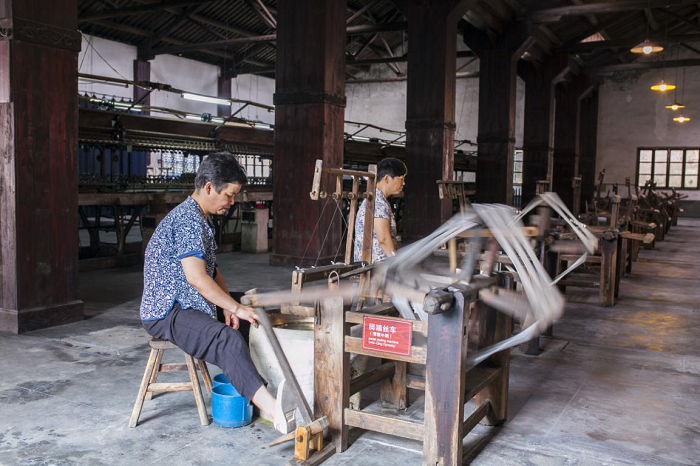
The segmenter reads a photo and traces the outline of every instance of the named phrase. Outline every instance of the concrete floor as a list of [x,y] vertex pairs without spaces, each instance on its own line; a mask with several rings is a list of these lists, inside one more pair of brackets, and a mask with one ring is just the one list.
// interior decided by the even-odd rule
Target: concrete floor
[[[498,428],[479,426],[465,438],[465,465],[700,465],[700,285],[700,220],[683,220],[655,250],[642,252],[631,276],[623,280],[619,303],[614,309],[598,307],[591,289],[571,295],[563,319],[555,326],[553,339],[543,341],[544,350],[537,358],[514,351],[511,364],[509,422]],[[86,321],[23,335],[0,334],[0,465],[62,466],[83,465],[207,465],[212,464],[281,465],[294,455],[291,444],[269,448],[267,444],[277,436],[270,425],[259,421],[238,430],[199,425],[191,393],[166,393],[145,404],[140,426],[132,430],[126,426],[147,358],[147,336],[140,326],[137,312],[141,289],[141,270],[132,267],[81,274],[81,298],[86,302]],[[348,451],[330,458],[327,465],[420,465],[421,444],[376,434],[360,433]],[[265,255],[222,254],[219,263],[232,290],[289,285],[289,269],[267,267]]]

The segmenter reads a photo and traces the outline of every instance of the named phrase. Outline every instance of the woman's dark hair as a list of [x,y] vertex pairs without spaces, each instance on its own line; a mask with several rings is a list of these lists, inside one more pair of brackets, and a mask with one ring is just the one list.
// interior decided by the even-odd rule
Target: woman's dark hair
[[229,183],[238,183],[242,185],[246,184],[247,178],[245,170],[239,163],[236,157],[232,154],[228,152],[219,152],[210,154],[203,159],[199,167],[195,180],[195,189],[201,189],[207,182],[211,182],[217,192],[221,192]]
[[407,173],[407,168],[405,164],[400,160],[396,158],[385,158],[378,163],[377,168],[377,182],[381,181],[384,177],[386,175],[393,177],[405,176]]

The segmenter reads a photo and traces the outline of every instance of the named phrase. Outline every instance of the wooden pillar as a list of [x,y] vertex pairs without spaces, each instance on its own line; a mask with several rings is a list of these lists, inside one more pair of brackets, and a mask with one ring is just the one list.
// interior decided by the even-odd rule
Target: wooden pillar
[[[325,263],[334,258],[341,238],[341,219],[333,199],[313,201],[309,197],[316,160],[321,158],[325,167],[341,167],[343,162],[344,111],[346,100],[344,93],[345,83],[345,42],[346,2],[342,0],[308,0],[302,7],[295,0],[280,0],[277,5],[277,46],[275,108],[275,152],[273,172],[273,205],[274,227],[273,252],[270,257],[271,262],[306,266]],[[332,179],[327,175],[322,179],[327,187]]]
[[[231,78],[228,78],[220,76],[217,82],[217,97],[226,99],[230,99],[232,95],[232,87]],[[231,116],[231,105],[217,105],[217,116],[225,118]]]
[[467,26],[464,33],[464,42],[480,58],[479,91],[478,157],[476,180],[476,202],[512,204],[512,183],[515,134],[516,76],[518,60],[534,40],[529,33],[529,25],[525,23],[509,23],[505,29],[503,35],[493,39],[472,26]]
[[580,156],[579,165],[579,173],[582,179],[581,193],[582,203],[589,201],[593,198],[595,189],[597,141],[598,111],[598,102],[599,92],[595,88],[586,98],[582,99],[580,113],[581,118],[580,127],[580,135],[579,152]]
[[393,0],[408,20],[409,54],[407,69],[408,79],[407,85],[406,158],[408,173],[404,190],[405,207],[403,239],[409,241],[422,239],[452,216],[452,199],[439,200],[436,180],[453,180],[454,156],[456,64],[456,45],[457,23],[473,1],[461,0],[447,0],[439,2],[425,2],[413,0]]
[[552,183],[552,190],[557,193],[568,207],[573,211],[573,178],[578,175],[579,160],[577,143],[579,135],[579,109],[580,97],[585,93],[589,92],[591,84],[590,79],[587,75],[579,75],[570,82],[561,83],[556,88],[555,132],[553,166]]
[[568,56],[563,53],[556,53],[545,59],[543,63],[535,67],[532,63],[521,61],[518,70],[520,76],[525,82],[525,100],[523,146],[523,169],[522,206],[526,205],[536,196],[537,182],[543,180],[551,180],[554,137],[555,100],[554,87],[568,72]]
[[[150,75],[151,65],[149,61],[140,59],[135,59],[133,62],[133,77],[134,81],[150,81]],[[140,101],[140,105],[150,106],[151,102],[151,97],[148,90],[146,90],[138,86],[133,86],[133,102]],[[150,114],[150,112],[146,112],[146,114]]]
[[464,417],[465,387],[465,370],[467,351],[466,327],[469,309],[469,304],[462,293],[454,293],[454,307],[446,312],[428,316],[428,346],[426,367],[425,414],[425,432],[423,450],[423,465],[462,465],[463,432],[461,427]]
[[77,30],[77,0],[58,2],[43,2],[20,0],[0,0],[0,331],[19,333],[81,320],[83,316],[83,303],[77,299],[78,269],[78,170],[77,147],[78,110],[77,73],[81,37]]

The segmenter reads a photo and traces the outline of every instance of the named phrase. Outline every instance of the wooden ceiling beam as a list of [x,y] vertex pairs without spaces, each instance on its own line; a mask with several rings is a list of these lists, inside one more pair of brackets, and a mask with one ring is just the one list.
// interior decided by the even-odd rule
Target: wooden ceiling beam
[[502,0],[488,0],[488,1],[480,3],[480,6],[490,12],[503,22],[506,23],[510,22],[514,17],[514,12],[512,8]]
[[481,4],[477,4],[471,11],[476,15],[480,17],[483,22],[485,23],[488,28],[494,31],[499,35],[503,33],[505,26],[504,22],[490,11],[482,6]]
[[688,50],[698,54],[700,55],[700,49],[698,49],[685,43],[682,43],[681,41],[680,45]]
[[[235,45],[263,42],[274,42],[277,38],[277,34],[262,35],[249,37],[234,38],[226,40],[196,43],[181,46],[165,47],[153,49],[154,54],[175,54],[189,51],[215,49]],[[368,25],[350,26],[346,30],[348,35],[353,35],[368,34],[378,32],[402,31],[406,30],[407,24],[404,22]]]
[[596,27],[591,29],[572,38],[565,43],[563,47],[572,46],[589,37],[607,28],[613,27],[621,23],[628,21],[633,17],[637,15],[637,11],[632,13],[620,15],[605,21],[600,22]]
[[[229,25],[229,24],[198,14],[193,14],[190,18],[201,23],[238,35],[248,37],[259,35],[259,32],[251,31]],[[176,15],[181,13],[181,9],[172,7],[174,2],[170,2],[170,6],[165,10],[171,14]],[[139,3],[146,5],[151,5],[159,3],[162,0],[133,0]]]
[[564,42],[545,25],[541,24],[542,25],[537,25],[535,28],[539,30],[554,44],[558,46],[559,46]]
[[685,17],[670,11],[667,9],[657,9],[656,11],[661,13],[666,16],[677,20],[695,30],[700,31],[700,24],[696,23]]
[[181,14],[176,17],[168,24],[152,34],[138,46],[138,55],[140,60],[149,60],[154,58],[151,52],[152,47],[156,45],[187,21],[189,18],[202,5],[195,5],[193,6],[183,8]]
[[267,26],[275,30],[277,27],[276,19],[270,11],[268,7],[260,0],[244,0],[245,2],[256,15],[258,15]]
[[683,67],[696,66],[700,66],[700,59],[682,59],[680,60],[650,61],[651,62],[637,62],[625,64],[609,65],[586,67],[586,69],[594,73],[599,74],[627,71],[634,71],[667,68]]
[[[94,23],[105,27],[143,37],[149,37],[152,33],[149,31],[134,27],[104,20],[95,20]],[[229,53],[223,51],[207,50],[202,52],[212,56],[231,60],[235,58],[235,56]],[[162,41],[178,46],[187,44],[187,42],[169,37],[164,37]],[[271,64],[260,61],[249,59],[243,60],[251,65],[260,66],[268,66]]]
[[[367,59],[353,60],[348,59],[346,63],[347,66],[368,66],[387,63],[401,63],[406,62],[408,58],[408,54],[399,56],[374,58]],[[251,68],[244,71],[239,72],[239,74],[248,74],[252,73],[255,74],[270,73],[275,71],[274,66],[269,66],[259,69],[255,69]],[[457,59],[464,58],[471,58],[476,59],[476,55],[471,51],[458,51],[456,57]]]
[[171,1],[163,1],[135,7],[115,9],[110,11],[88,13],[78,18],[79,21],[90,21],[107,19],[111,18],[138,15],[172,8],[196,5],[202,5],[216,0],[173,0]]
[[646,8],[645,10],[644,8],[644,13],[647,20],[647,22],[649,26],[653,31],[657,31],[659,29],[659,25],[655,18],[654,14],[650,8]]
[[682,6],[696,4],[698,0],[620,0],[613,3],[595,3],[560,7],[526,10],[522,15],[522,19],[525,19],[537,22],[555,22],[566,16],[581,16],[590,14],[607,13],[622,11],[627,11],[642,10],[649,7],[654,8],[660,8],[668,6]]
[[[571,46],[565,49],[570,52],[583,52],[592,50],[609,48],[610,49],[630,48],[636,46],[646,38],[643,37],[638,37],[634,39],[626,39],[610,41],[603,41],[580,43]],[[650,39],[658,41],[670,43],[689,42],[700,41],[700,34],[682,34],[678,35],[668,36],[667,40],[663,37],[651,37]]]

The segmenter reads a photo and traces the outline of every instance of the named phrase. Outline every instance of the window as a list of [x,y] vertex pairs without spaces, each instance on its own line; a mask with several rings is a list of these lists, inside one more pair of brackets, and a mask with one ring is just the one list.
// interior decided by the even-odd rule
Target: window
[[594,42],[604,41],[605,39],[600,32],[597,32],[592,35],[588,37],[581,40],[581,43]]
[[240,164],[245,168],[249,185],[271,185],[271,160],[268,158],[264,158],[258,155],[246,155],[236,154]]
[[700,163],[700,149],[694,148],[640,148],[638,152],[637,175],[637,186],[644,186],[647,181],[653,180],[659,188],[698,189],[698,170]]
[[476,183],[476,172],[471,171],[454,170],[454,181],[461,181],[465,183]]
[[515,150],[514,154],[513,179],[513,185],[522,185],[523,179],[523,150]]

